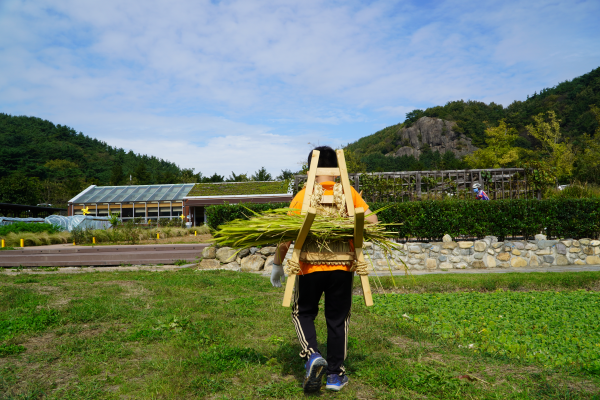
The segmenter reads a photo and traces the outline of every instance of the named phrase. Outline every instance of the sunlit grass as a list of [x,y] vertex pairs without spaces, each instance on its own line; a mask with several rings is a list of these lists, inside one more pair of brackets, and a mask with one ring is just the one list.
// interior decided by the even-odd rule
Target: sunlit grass
[[[121,272],[65,275],[13,276],[0,275],[0,332],[4,353],[0,353],[0,398],[61,399],[86,399],[277,398],[286,399],[305,398],[301,388],[303,364],[298,355],[300,349],[290,317],[290,310],[280,306],[284,289],[272,288],[267,278],[258,275],[225,271],[203,271],[182,270],[177,272]],[[600,379],[597,375],[566,367],[549,369],[538,363],[480,354],[414,326],[404,324],[395,316],[380,315],[362,304],[357,296],[350,325],[349,354],[346,364],[351,382],[340,394],[323,393],[323,398],[434,399],[552,399],[592,399],[600,387]],[[418,296],[419,291],[456,292],[486,291],[515,284],[516,279],[505,274],[476,276],[422,276],[401,278],[397,291],[406,290]],[[551,288],[558,290],[594,287],[600,278],[600,273],[563,273],[559,274],[519,274],[520,285],[515,290]],[[317,320],[318,333],[324,354],[326,328],[321,312]],[[388,293],[393,286],[383,278],[383,284]]]

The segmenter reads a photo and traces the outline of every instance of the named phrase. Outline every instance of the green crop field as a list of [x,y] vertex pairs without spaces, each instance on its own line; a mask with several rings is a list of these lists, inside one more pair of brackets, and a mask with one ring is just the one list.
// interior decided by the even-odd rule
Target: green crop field
[[[252,399],[256,398],[305,399],[302,389],[303,365],[298,356],[300,349],[290,317],[290,310],[280,306],[284,289],[272,288],[266,276],[226,271],[198,272],[186,269],[176,272],[106,272],[79,274],[15,275],[0,274],[0,399]],[[365,309],[361,296],[356,295],[350,327],[347,368],[351,383],[339,393],[322,392],[321,398],[354,399],[600,399],[600,377],[598,369],[598,293],[600,273],[585,273],[416,276],[396,278],[397,289],[389,279],[373,280],[376,307]],[[321,313],[317,319],[319,337],[324,343],[326,327]],[[375,289],[376,281],[386,288],[385,296]]]
[[375,310],[378,314],[392,316],[422,330],[471,349],[475,353],[480,352],[538,363],[546,367],[572,366],[600,375],[600,293],[580,290],[567,292],[544,291],[540,292],[509,292],[499,290],[491,293],[452,293],[388,295],[377,299]]

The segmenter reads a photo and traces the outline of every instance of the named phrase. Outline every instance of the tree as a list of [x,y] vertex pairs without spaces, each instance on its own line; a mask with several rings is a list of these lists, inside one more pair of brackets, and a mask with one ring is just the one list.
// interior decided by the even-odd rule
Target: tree
[[351,173],[362,173],[367,171],[367,165],[361,161],[357,155],[350,149],[346,148],[344,151],[344,155],[348,172]]
[[192,169],[182,169],[179,178],[179,183],[196,183],[197,181],[197,177],[194,173],[194,168],[190,168]]
[[76,163],[68,160],[60,159],[54,159],[46,162],[43,166],[49,170],[47,178],[41,181],[40,186],[41,190],[40,193],[42,202],[48,204],[52,204],[59,207],[66,206],[69,200],[91,183],[86,179],[84,174]]
[[237,175],[232,171],[230,176],[225,180],[228,182],[246,182],[250,180],[247,176],[247,174],[239,174]]
[[224,177],[219,175],[215,172],[212,176],[208,177],[203,177],[202,180],[203,183],[215,183],[224,182]]
[[574,174],[576,178],[583,182],[600,184],[600,109],[592,105],[591,110],[597,120],[599,125],[594,135],[592,136],[585,134],[583,137],[582,142],[584,143],[583,150],[578,156],[574,164]]
[[292,171],[288,169],[285,169],[281,171],[280,175],[278,175],[275,179],[279,181],[289,180],[293,180],[295,175]]
[[117,186],[122,184],[124,180],[124,176],[123,169],[121,163],[115,163],[111,171],[110,184],[114,186]]
[[485,132],[487,147],[476,151],[472,154],[466,157],[465,159],[471,168],[500,168],[514,166],[517,162],[523,149],[513,147],[519,136],[516,129],[507,126],[505,120],[501,120],[499,125],[496,127],[487,128]]
[[134,181],[135,184],[140,185],[145,185],[150,183],[150,174],[147,170],[147,169],[146,165],[144,161],[141,161],[137,166],[134,171],[133,175]]
[[[166,171],[165,173],[161,173],[159,170],[156,175],[156,183],[161,184],[174,184],[179,183],[179,177],[170,171]],[[198,181],[197,178],[196,181]]]
[[251,176],[251,180],[256,181],[272,181],[272,174],[268,173],[265,167],[261,167],[255,174]]
[[0,181],[0,203],[8,203],[32,205],[38,204],[41,197],[41,186],[38,178],[31,178],[20,172],[17,172],[11,175],[3,177]]
[[541,141],[543,151],[547,157],[546,161],[549,166],[555,170],[556,178],[563,179],[569,177],[572,172],[575,159],[572,147],[572,145],[562,140],[562,136],[560,130],[560,120],[556,120],[556,115],[554,111],[547,111],[547,118],[543,112],[533,117],[535,123],[525,126],[530,135]]
[[459,159],[456,158],[455,154],[451,151],[447,150],[444,154],[441,161],[440,169],[445,170],[452,170],[463,169],[463,162]]
[[418,109],[416,109],[408,113],[406,113],[406,116],[405,123],[409,125],[415,122],[422,117],[426,116],[425,111]]

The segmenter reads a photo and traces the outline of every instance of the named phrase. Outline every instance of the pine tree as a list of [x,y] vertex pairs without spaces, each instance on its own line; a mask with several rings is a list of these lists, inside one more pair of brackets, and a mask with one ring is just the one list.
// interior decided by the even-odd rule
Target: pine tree
[[135,185],[136,184],[141,185],[145,185],[150,183],[150,174],[147,170],[146,164],[142,160],[137,166],[134,171],[133,176]]
[[264,166],[262,167],[250,178],[254,181],[272,181],[272,174],[268,173]]
[[119,163],[115,163],[111,171],[110,184],[114,186],[117,186],[122,184],[124,179],[123,169],[121,164]]

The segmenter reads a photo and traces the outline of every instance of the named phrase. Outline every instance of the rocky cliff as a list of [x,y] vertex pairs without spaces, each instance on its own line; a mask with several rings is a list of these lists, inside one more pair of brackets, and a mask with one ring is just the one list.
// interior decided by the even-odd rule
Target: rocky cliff
[[436,118],[423,117],[408,128],[403,128],[398,131],[396,144],[400,147],[395,151],[386,155],[399,157],[405,155],[411,155],[418,158],[424,145],[428,144],[433,152],[438,151],[442,156],[445,152],[450,151],[458,158],[471,153],[478,149],[471,143],[471,139],[453,130],[457,123]]

